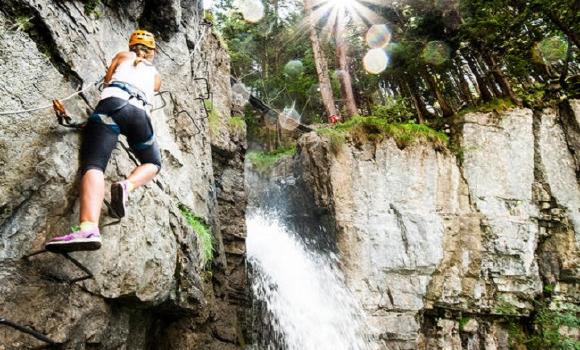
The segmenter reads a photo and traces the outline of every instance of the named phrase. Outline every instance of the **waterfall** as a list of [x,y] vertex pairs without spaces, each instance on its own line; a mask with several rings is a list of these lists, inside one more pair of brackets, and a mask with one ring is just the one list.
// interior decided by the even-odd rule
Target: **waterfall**
[[282,221],[278,213],[271,210],[266,211],[257,209],[247,216],[247,253],[252,273],[253,311],[254,327],[265,327],[268,331],[258,330],[253,349],[258,350],[361,350],[370,349],[364,335],[364,325],[360,318],[361,313],[353,297],[344,283],[344,279],[338,265],[338,257],[332,253],[317,251],[306,245],[297,232],[292,232]]

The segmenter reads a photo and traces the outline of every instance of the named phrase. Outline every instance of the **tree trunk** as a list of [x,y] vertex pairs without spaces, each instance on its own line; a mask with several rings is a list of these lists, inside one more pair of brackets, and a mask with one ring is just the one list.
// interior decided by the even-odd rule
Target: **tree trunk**
[[522,101],[515,94],[507,78],[503,73],[500,68],[498,63],[494,58],[492,54],[487,53],[483,55],[484,59],[489,67],[496,81],[499,85],[502,91],[503,96],[508,97],[514,103],[519,106],[522,106]]
[[425,119],[429,119],[433,117],[431,113],[427,110],[426,106],[421,97],[416,84],[415,80],[411,77],[406,77],[399,80],[399,85],[402,89],[404,88],[407,92],[412,101],[417,113],[419,123],[424,123]]
[[472,72],[475,77],[480,93],[480,98],[481,96],[482,101],[487,102],[491,101],[494,97],[488,88],[486,82],[480,74],[478,69],[472,57],[465,55],[465,58]]
[[345,16],[344,9],[340,9],[337,17],[335,34],[336,40],[336,56],[338,69],[340,70],[339,79],[341,88],[342,98],[345,104],[347,115],[351,117],[358,113],[358,111],[354,97],[350,72],[348,65],[348,60],[347,53],[348,47],[345,38]]
[[[502,91],[498,87],[494,79],[494,77],[490,67],[488,67],[482,59],[481,55],[477,54],[474,58],[475,63],[479,67],[485,82],[492,93],[494,97],[498,98],[503,97]],[[478,53],[481,51],[476,51]]]
[[437,100],[441,109],[443,117],[447,117],[452,116],[454,112],[441,90],[433,74],[426,69],[423,69],[423,76],[429,87],[434,93]]
[[319,84],[322,101],[328,117],[332,115],[338,115],[329,76],[328,67],[315,27],[314,19],[312,16],[312,9],[310,0],[304,0],[305,12],[309,27],[310,37]]
[[473,105],[475,104],[473,97],[470,90],[469,85],[465,78],[465,74],[462,68],[462,64],[458,63],[457,60],[453,62],[453,66],[456,76],[458,80],[458,83],[462,97],[468,104]]

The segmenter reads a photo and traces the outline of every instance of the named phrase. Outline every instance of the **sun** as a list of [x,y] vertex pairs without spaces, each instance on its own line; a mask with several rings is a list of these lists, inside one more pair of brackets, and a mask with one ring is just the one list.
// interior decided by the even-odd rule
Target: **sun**
[[384,7],[384,0],[366,0],[364,3],[357,0],[313,0],[311,17],[304,20],[311,21],[318,26],[322,27],[322,31],[327,33],[333,33],[337,29],[337,24],[352,23],[358,26],[367,27],[371,25],[382,21],[381,17],[364,4],[376,4]]

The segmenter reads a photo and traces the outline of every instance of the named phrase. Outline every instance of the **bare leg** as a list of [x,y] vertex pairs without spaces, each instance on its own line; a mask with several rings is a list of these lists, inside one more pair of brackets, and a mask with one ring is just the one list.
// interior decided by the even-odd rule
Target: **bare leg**
[[149,163],[145,163],[135,168],[127,179],[130,182],[134,189],[147,183],[155,177],[159,170],[157,166],[153,164]]
[[105,191],[105,184],[103,172],[97,169],[89,169],[83,176],[81,180],[80,197],[80,222],[89,221],[98,224]]

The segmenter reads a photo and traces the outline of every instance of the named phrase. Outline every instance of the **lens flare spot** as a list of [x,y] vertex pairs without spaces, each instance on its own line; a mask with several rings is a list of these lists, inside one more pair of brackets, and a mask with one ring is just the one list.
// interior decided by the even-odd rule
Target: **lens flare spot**
[[427,63],[435,65],[440,65],[446,62],[449,58],[450,54],[450,50],[448,46],[444,42],[440,41],[430,41],[425,47],[422,52],[421,58]]
[[537,62],[548,64],[552,64],[566,59],[568,47],[568,43],[562,37],[556,36],[546,38],[539,42],[535,44],[532,50],[533,55],[533,59]]
[[237,5],[240,12],[244,18],[247,22],[256,23],[260,21],[264,16],[264,7],[263,3],[259,0],[239,0]]
[[378,74],[385,70],[388,64],[388,58],[385,52],[382,48],[377,48],[369,50],[363,59],[363,64],[366,71],[372,74]]
[[293,78],[298,76],[303,72],[304,68],[303,63],[299,60],[290,60],[284,67],[284,73],[288,76]]
[[279,114],[278,118],[279,124],[280,122],[281,127],[287,130],[295,130],[299,126],[301,117],[299,113],[295,109],[290,107],[286,107],[283,112]]
[[250,92],[248,88],[242,83],[235,83],[232,87],[232,95],[233,103],[240,106],[243,106],[247,104],[249,100],[250,96]]
[[381,24],[379,25],[374,25],[370,27],[366,34],[366,41],[370,48],[382,48],[386,47],[389,43],[391,39],[391,33],[385,24]]

